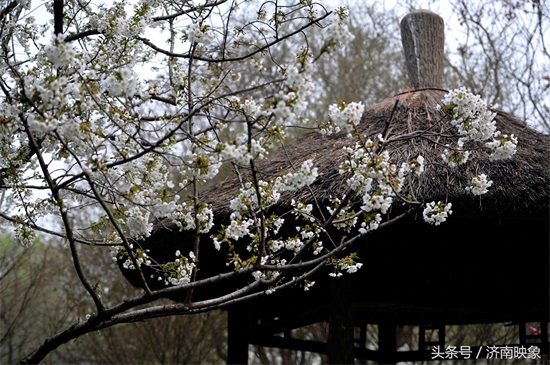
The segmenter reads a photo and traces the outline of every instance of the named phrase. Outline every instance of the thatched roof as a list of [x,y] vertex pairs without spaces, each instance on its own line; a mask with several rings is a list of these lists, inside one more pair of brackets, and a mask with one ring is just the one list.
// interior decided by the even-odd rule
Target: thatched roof
[[[443,226],[452,227],[453,233],[474,229],[480,232],[487,227],[484,219],[511,222],[520,217],[531,228],[534,223],[540,233],[547,230],[550,205],[550,136],[538,132],[511,115],[497,110],[496,127],[506,134],[514,134],[518,139],[517,153],[509,160],[489,161],[487,152],[479,152],[481,158],[472,158],[465,164],[451,169],[440,157],[445,145],[454,138],[440,136],[456,133],[455,128],[450,125],[448,116],[436,108],[446,92],[440,89],[424,89],[404,92],[365,109],[362,121],[357,127],[363,135],[372,139],[386,130],[387,140],[396,140],[386,146],[393,163],[399,163],[422,154],[425,160],[426,170],[410,187],[418,201],[425,202],[442,200],[452,202],[454,212]],[[289,144],[258,164],[259,178],[268,181],[300,165],[303,160],[311,159],[318,168],[318,179],[310,186],[294,191],[283,193],[278,203],[268,209],[272,212],[283,213],[289,211],[291,198],[322,207],[329,205],[328,200],[332,197],[340,197],[348,188],[345,177],[339,173],[339,167],[345,157],[344,146],[354,146],[356,140],[343,133],[327,136],[314,131]],[[177,249],[187,252],[192,249],[194,231],[180,230],[175,222],[164,219],[156,222],[151,236],[139,243],[158,262],[171,261]],[[222,224],[229,224],[230,204],[241,186],[239,178],[229,178],[205,191],[201,198],[212,205],[215,225],[211,232],[218,232]],[[212,277],[227,270],[227,248],[217,251],[210,240],[210,234],[202,234],[201,239],[201,257],[209,259],[201,263],[200,278]],[[426,236],[433,227],[422,221],[422,213],[409,217],[407,224],[399,229],[375,233],[377,240],[389,237],[391,242],[400,241],[400,232],[414,232]],[[472,176],[486,173],[494,183],[487,194],[475,196],[465,190]],[[296,235],[296,223],[287,214],[285,223],[278,235]],[[213,292],[229,292],[233,287],[223,281],[217,289],[210,287],[207,292],[197,294],[208,297]],[[393,216],[401,213],[405,207],[396,197],[388,215]],[[123,270],[124,274],[133,285],[141,286],[135,271]],[[518,241],[517,231],[510,231],[499,239]],[[155,280],[147,280],[152,288],[161,289],[164,284]],[[350,200],[360,206],[363,197],[356,196]],[[144,273],[147,278],[153,273],[145,266]],[[369,282],[373,288],[379,278],[375,275],[375,282]],[[244,181],[251,179],[243,173],[241,177]],[[386,257],[370,252],[368,256]],[[374,268],[376,261],[367,263]],[[399,139],[407,134],[411,138]],[[339,230],[336,235],[347,234]],[[467,220],[461,223],[461,217]]]
[[[358,129],[363,136],[374,140],[379,133],[384,133],[385,140],[394,140],[385,146],[392,158],[393,163],[400,164],[421,155],[425,158],[426,171],[408,186],[403,195],[410,195],[422,203],[439,200],[452,202],[454,213],[518,216],[540,215],[547,218],[550,204],[550,136],[537,132],[510,114],[495,110],[497,128],[504,134],[514,134],[518,139],[517,153],[509,160],[490,161],[485,151],[479,150],[471,153],[469,162],[452,169],[440,158],[446,144],[455,145],[457,137],[455,128],[450,125],[449,117],[436,107],[447,92],[439,87],[443,79],[443,54],[444,40],[443,19],[429,10],[417,10],[408,14],[401,23],[406,63],[413,90],[400,93],[366,109]],[[293,166],[300,166],[303,161],[310,159],[318,169],[319,177],[312,185],[297,191],[284,193],[272,210],[279,211],[288,208],[292,199],[310,203],[314,201],[323,206],[330,197],[341,197],[348,188],[345,177],[339,173],[339,167],[345,160],[344,146],[353,146],[357,141],[353,138],[348,138],[345,133],[328,136],[313,132],[289,144],[265,160],[258,162],[258,178],[268,181],[291,170]],[[240,187],[238,178],[230,178],[204,192],[201,197],[213,206],[217,224],[224,222],[231,213],[229,203]],[[485,174],[494,182],[486,195],[474,196],[465,190],[474,175]],[[395,198],[391,213],[398,213],[404,206]],[[158,229],[165,229],[167,221],[160,224]],[[358,196],[351,200],[358,203],[362,199]]]
[[[547,308],[541,299],[546,295],[537,289],[548,287],[546,272],[548,247],[545,240],[548,231],[550,204],[550,136],[536,131],[509,113],[496,110],[496,127],[504,134],[514,134],[518,140],[517,152],[511,159],[490,161],[486,149],[472,152],[468,163],[452,168],[440,157],[446,145],[457,141],[457,132],[444,112],[436,107],[447,92],[438,87],[443,67],[434,67],[441,74],[429,80],[431,87],[422,84],[366,108],[358,128],[363,137],[374,139],[382,132],[388,142],[384,147],[390,155],[392,163],[399,164],[421,155],[425,158],[426,171],[406,186],[403,195],[410,195],[422,203],[441,200],[453,203],[453,214],[444,225],[435,228],[421,221],[422,214],[410,216],[396,229],[374,231],[367,242],[360,242],[365,268],[353,277],[354,283],[369,288],[367,300],[402,300],[408,303],[415,298],[424,298],[422,303],[438,303],[444,296],[453,306],[464,291],[473,292],[489,301],[488,309],[496,304],[490,298],[501,300],[498,291],[509,293],[512,287],[522,291],[526,282],[533,287],[525,292],[538,293],[537,301],[530,300],[530,305]],[[268,209],[280,213],[288,211],[292,198],[321,207],[328,205],[330,197],[341,197],[348,189],[346,176],[339,174],[339,168],[345,158],[344,146],[355,146],[356,140],[343,133],[327,136],[314,131],[290,143],[257,164],[259,178],[268,182],[310,159],[318,169],[318,178],[311,186],[283,193],[279,201]],[[150,249],[150,255],[158,262],[171,261],[177,248],[188,253],[194,241],[193,231],[180,231],[174,222],[162,220],[156,224],[151,236],[140,242],[141,248]],[[221,225],[227,224],[231,213],[230,204],[241,186],[240,180],[233,176],[205,191],[201,198],[213,206],[215,226],[211,232],[217,232]],[[215,250],[208,234],[203,234],[200,239],[202,260],[199,272],[201,278],[212,277],[227,270],[227,249]],[[486,195],[475,196],[465,190],[474,175],[485,174],[494,182]],[[499,265],[507,265],[508,251],[502,249],[503,242],[517,260],[533,263],[529,271],[512,272]],[[208,298],[219,292],[227,293],[234,289],[223,281],[218,288],[207,288],[197,296]],[[296,235],[295,226],[301,222],[292,221],[292,214],[288,216],[278,235]],[[401,213],[406,206],[396,197],[388,215],[393,216]],[[123,270],[124,275],[137,287],[141,284],[134,272]],[[434,13],[413,12],[413,16],[429,16],[435,25],[441,23]],[[444,236],[454,242],[442,250],[438,237]],[[464,262],[470,263],[467,276],[457,279],[457,272],[463,273]],[[520,312],[524,310],[524,297],[514,296]],[[526,230],[530,236],[520,248],[516,243],[522,240]],[[152,288],[162,288],[164,284],[153,280],[149,283]],[[363,197],[353,196],[351,202],[360,206]],[[325,287],[316,284],[312,292],[322,293]],[[449,294],[447,283],[453,283],[456,292]],[[460,247],[449,260],[445,253]],[[386,261],[391,256],[393,268],[388,271]],[[484,283],[493,283],[503,281],[489,290]],[[523,219],[523,229],[515,224],[517,218]],[[424,50],[432,52],[431,44],[427,42]],[[434,34],[433,28],[427,28],[426,35]],[[148,279],[150,273],[146,266],[143,272]],[[243,173],[241,179],[250,181],[250,177]],[[412,57],[412,61],[432,56]],[[305,306],[320,302],[315,298]],[[346,233],[339,231],[327,233],[341,235]],[[485,265],[489,260],[492,264],[490,270]],[[409,71],[414,72],[418,68],[411,66]],[[467,236],[468,230],[477,234]]]
[[[362,134],[373,139],[387,129],[387,140],[397,140],[388,144],[387,149],[394,163],[400,163],[420,155],[425,158],[426,172],[419,177],[413,192],[418,201],[444,200],[452,202],[454,210],[459,209],[468,214],[498,214],[518,216],[540,213],[548,214],[550,198],[550,136],[538,132],[510,114],[495,109],[497,128],[505,134],[514,134],[519,140],[516,154],[509,160],[489,161],[487,153],[475,152],[466,164],[453,168],[444,163],[441,157],[445,144],[452,142],[450,138],[443,138],[440,134],[453,135],[456,139],[456,132],[449,122],[448,116],[436,108],[445,94],[441,89],[424,89],[402,93],[366,108],[362,121],[358,127]],[[310,187],[284,194],[275,209],[288,207],[291,198],[312,202],[314,198],[320,203],[332,197],[341,197],[347,189],[346,178],[337,172],[344,159],[344,146],[354,146],[356,140],[343,133],[327,136],[315,132],[306,135],[285,147],[262,163],[259,168],[261,179],[268,180],[290,170],[292,166],[299,166],[303,160],[311,159],[319,172],[319,177]],[[212,204],[218,218],[229,214],[229,201],[239,187],[238,180],[233,177],[203,193],[206,200]],[[477,198],[465,190],[472,176],[484,173],[494,182],[487,194]],[[414,137],[398,140],[412,133]],[[397,199],[393,209],[399,209]]]

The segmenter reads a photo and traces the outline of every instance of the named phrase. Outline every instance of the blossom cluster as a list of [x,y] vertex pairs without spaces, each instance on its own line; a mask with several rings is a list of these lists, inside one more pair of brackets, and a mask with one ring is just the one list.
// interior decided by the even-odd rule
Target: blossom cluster
[[174,285],[181,285],[186,284],[190,282],[191,276],[193,271],[196,266],[195,261],[195,256],[193,252],[189,252],[188,257],[182,255],[179,250],[175,252],[176,260],[175,258],[174,262],[165,263],[162,267],[161,275],[158,276],[158,280],[160,280],[164,277],[166,286],[169,284]]
[[102,82],[102,86],[105,91],[112,95],[116,97],[124,96],[125,97],[132,97],[139,93],[140,88],[138,82],[138,76],[135,71],[129,68],[125,67],[107,76]]
[[496,125],[494,119],[496,114],[490,111],[485,101],[478,95],[474,95],[470,93],[463,86],[461,88],[449,91],[442,100],[444,108],[452,117],[451,124],[457,128],[461,141],[485,141],[492,137],[496,129]]
[[[377,153],[377,144],[370,140],[363,144],[358,143],[353,147],[343,147],[348,157],[340,168],[340,174],[352,174],[346,181],[350,187],[352,189],[362,196],[362,203],[361,210],[368,213],[373,212],[376,214],[385,214],[388,210],[393,202],[394,190],[395,185],[391,177],[395,171],[395,166],[389,163],[389,155],[387,151]],[[399,185],[402,183],[402,179],[396,184]]]
[[512,157],[516,153],[516,149],[518,142],[517,138],[513,134],[509,136],[498,131],[493,135],[493,140],[486,143],[485,145],[489,148],[491,152],[489,156],[490,160],[494,160],[507,159]]
[[340,45],[340,46],[345,45],[352,41],[355,37],[349,30],[345,21],[344,20],[348,17],[348,13],[347,9],[342,7],[335,10],[338,20],[332,22],[326,30],[326,38],[324,46],[326,50],[330,52],[334,47]]
[[74,65],[74,61],[77,56],[77,52],[72,46],[64,41],[64,35],[54,35],[51,43],[45,46],[44,50],[44,54],[47,58],[50,63],[55,67],[69,67]]
[[401,170],[402,175],[407,174],[412,171],[417,175],[420,175],[425,171],[424,158],[422,155],[418,155],[417,157],[408,162],[403,162],[401,166]]
[[[222,244],[238,241],[246,237],[251,241],[247,246],[247,251],[254,256],[263,251],[269,254],[263,255],[261,260],[247,260],[235,252],[230,260],[236,268],[243,268],[252,265],[262,265],[267,263],[273,265],[282,265],[287,261],[280,257],[281,250],[296,253],[302,250],[308,241],[315,240],[319,233],[316,225],[297,227],[297,236],[284,239],[279,239],[275,237],[285,222],[284,218],[276,215],[264,216],[263,213],[271,206],[278,202],[283,192],[296,190],[313,183],[317,178],[317,169],[310,160],[306,160],[295,171],[291,171],[270,181],[258,180],[255,185],[251,182],[245,183],[235,198],[231,200],[229,206],[232,211],[229,224],[225,225],[222,230],[212,237],[216,249],[220,250]],[[293,213],[296,218],[312,222],[315,220],[312,214],[312,205],[292,200]],[[256,280],[270,280],[278,276],[278,271],[266,271],[256,270],[254,276]],[[314,246],[314,255],[318,255],[323,249],[322,242],[317,240]],[[261,241],[261,228],[264,227],[265,245]],[[234,249],[235,245],[230,243],[229,248]]]
[[449,215],[452,214],[452,203],[448,203],[446,204],[441,201],[436,202],[431,202],[427,203],[423,212],[423,217],[426,222],[433,225],[437,226],[446,221]]
[[352,254],[340,259],[335,258],[330,261],[333,266],[333,271],[328,276],[335,277],[339,277],[343,276],[342,270],[349,274],[352,274],[358,271],[363,265],[362,263],[356,261],[358,258],[356,254]]
[[296,172],[289,172],[281,177],[277,177],[275,184],[275,188],[282,192],[284,191],[295,190],[310,185],[317,179],[318,175],[318,171],[317,167],[314,167],[312,160],[305,160]]
[[481,174],[478,176],[474,176],[471,181],[471,185],[465,188],[466,190],[474,195],[482,195],[488,192],[488,188],[492,185],[493,182],[489,180],[485,174]]
[[[485,142],[484,146],[489,150],[488,158],[491,161],[511,158],[516,152],[518,140],[514,135],[506,135],[497,129],[495,118],[496,114],[490,111],[486,102],[479,96],[470,93],[463,87],[448,92],[442,100],[443,110],[451,116],[451,123],[457,130],[459,137],[454,148],[447,144],[441,156],[448,166],[453,168],[466,163],[470,157],[470,149],[480,148],[471,144],[477,142]],[[472,177],[471,184],[464,189],[474,195],[482,195],[487,193],[492,184],[485,173]],[[439,219],[434,219],[433,206],[426,208],[425,214],[433,224],[439,224]]]
[[364,110],[364,106],[362,103],[352,102],[348,104],[343,103],[339,105],[334,104],[329,107],[328,115],[329,117],[327,124],[321,126],[321,133],[328,135],[342,131],[349,133],[360,123]]
[[[145,266],[152,270],[151,279],[155,279],[158,281],[163,281],[165,285],[181,285],[189,283],[191,279],[192,273],[196,266],[196,259],[194,253],[190,251],[187,256],[182,255],[178,249],[175,253],[175,259],[169,262],[159,263],[152,260],[147,251],[139,247],[135,248],[134,244],[130,244],[130,249],[134,250],[136,262],[139,267]],[[137,270],[126,249],[121,246],[115,246],[111,253],[113,261],[118,262],[122,262],[122,267],[127,270]]]
[[470,154],[470,151],[464,149],[464,142],[460,140],[457,143],[456,147],[451,149],[450,145],[447,145],[441,156],[443,160],[447,163],[447,165],[451,167],[455,167],[463,164],[467,162]]
[[206,204],[201,204],[195,208],[192,204],[188,204],[182,201],[179,205],[168,214],[166,216],[175,220],[176,224],[183,230],[195,230],[201,233],[209,233],[214,224],[214,214],[210,206]]
[[[121,246],[115,246],[111,252],[113,261],[124,260],[122,263],[123,268],[129,270],[135,270],[136,268],[133,261],[128,254],[125,248]],[[135,251],[136,252],[135,257],[138,268],[143,265],[150,266],[152,262],[146,251],[138,247]],[[130,249],[134,250],[134,244],[130,244]]]
[[312,222],[315,221],[315,217],[312,215],[313,205],[311,204],[306,204],[302,202],[298,201],[298,203],[295,199],[291,199],[291,205],[293,208],[293,212],[296,217],[301,217]]
[[24,247],[31,247],[34,241],[37,237],[36,231],[27,226],[23,224],[19,224],[15,226],[14,235],[14,240],[19,244]]
[[443,107],[436,105],[451,115],[451,119],[450,123],[457,129],[459,136],[456,148],[445,150],[442,156],[445,161],[452,167],[465,163],[469,157],[469,151],[464,149],[464,142],[479,142],[486,141],[485,146],[491,151],[489,156],[490,160],[506,159],[511,157],[515,154],[518,141],[514,135],[506,135],[497,130],[495,119],[496,114],[490,111],[486,102],[478,95],[474,95],[470,93],[463,87],[453,90],[446,94],[442,101]]
[[212,28],[204,23],[203,19],[199,17],[197,20],[192,22],[187,29],[186,32],[187,39],[192,43],[197,43],[205,45],[208,45],[215,41],[215,37],[213,33]]
[[[299,56],[296,61],[299,64],[287,64],[282,67],[280,72],[284,78],[283,88],[274,96],[270,102],[269,112],[274,116],[274,123],[284,127],[293,126],[301,126],[308,125],[309,120],[305,115],[306,109],[308,105],[307,98],[309,98],[315,89],[313,82],[309,65],[300,62],[300,57],[309,58],[307,54],[304,56]],[[307,69],[301,69],[302,64]]]
[[[400,193],[405,185],[406,178],[413,172],[416,176],[424,173],[424,157],[420,155],[398,166],[390,161],[389,152],[381,148],[384,142],[383,137],[379,136],[375,141],[369,139],[361,143],[356,143],[354,147],[343,147],[347,157],[339,169],[340,174],[349,175],[346,181],[349,187],[362,197],[361,211],[365,214],[365,219],[361,224],[360,232],[364,233],[369,229],[376,229],[381,221],[381,214],[386,214],[394,201],[394,197]],[[357,221],[354,213],[345,209],[340,212],[335,226],[344,227],[340,222],[344,222],[343,218],[347,215],[352,221],[351,226],[347,226],[348,231]],[[333,214],[331,208],[328,210]]]

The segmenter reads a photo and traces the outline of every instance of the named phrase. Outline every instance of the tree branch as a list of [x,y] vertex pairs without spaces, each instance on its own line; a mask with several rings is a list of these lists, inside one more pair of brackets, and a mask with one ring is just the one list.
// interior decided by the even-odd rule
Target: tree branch
[[236,57],[225,57],[225,54],[220,58],[203,57],[199,55],[192,55],[189,53],[175,53],[161,48],[152,43],[148,38],[138,37],[139,40],[154,50],[167,56],[175,58],[192,58],[196,60],[212,63],[220,63],[240,61],[251,58],[255,55],[260,53],[287,39],[292,37],[297,34],[301,33],[308,28],[329,16],[333,12],[328,12],[320,17],[307,23],[296,30],[285,35],[277,38],[273,41],[269,42],[253,51],[244,55]]

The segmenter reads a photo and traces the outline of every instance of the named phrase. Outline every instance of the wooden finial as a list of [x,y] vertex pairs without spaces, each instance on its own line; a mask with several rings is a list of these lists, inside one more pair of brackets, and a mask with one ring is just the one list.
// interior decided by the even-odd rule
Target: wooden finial
[[400,24],[401,30],[402,42],[404,49],[406,66],[408,71],[409,80],[414,88],[437,87],[441,87],[443,78],[444,46],[444,21],[440,16],[429,10],[414,10],[403,18]]

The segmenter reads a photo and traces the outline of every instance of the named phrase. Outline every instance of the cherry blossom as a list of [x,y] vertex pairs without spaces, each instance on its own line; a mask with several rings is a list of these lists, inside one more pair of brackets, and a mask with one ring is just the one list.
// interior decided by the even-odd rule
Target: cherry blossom
[[469,186],[465,188],[466,190],[474,195],[482,195],[488,192],[488,187],[492,186],[493,182],[489,180],[485,174],[479,174],[481,175],[472,177],[471,183],[470,186]]
[[445,203],[441,201],[437,202],[431,202],[427,203],[423,212],[423,216],[425,221],[430,224],[437,226],[446,221],[447,219],[452,213],[451,206],[452,208],[452,203]]
[[[413,194],[425,173],[435,166],[426,155],[397,156],[389,146],[397,140],[391,135],[366,136],[360,132],[365,107],[361,101],[349,101],[327,106],[324,120],[312,119],[309,107],[319,94],[315,73],[315,58],[343,46],[354,37],[346,27],[347,10],[340,8],[331,10],[315,2],[265,3],[253,12],[221,1],[192,6],[192,2],[135,1],[81,2],[66,0],[63,34],[53,35],[50,18],[44,23],[32,17],[30,1],[12,1],[2,14],[0,32],[7,48],[2,46],[0,92],[0,187],[11,205],[0,212],[4,221],[11,224],[16,242],[29,247],[40,232],[62,238],[75,258],[73,265],[96,310],[89,320],[104,321],[107,306],[78,259],[80,245],[108,250],[125,273],[135,273],[144,293],[135,303],[151,305],[159,288],[180,295],[219,278],[201,279],[201,266],[210,259],[199,250],[205,243],[227,254],[226,266],[220,268],[220,277],[243,276],[248,280],[234,294],[188,305],[198,311],[209,310],[256,293],[269,294],[293,284],[309,291],[318,268],[328,266],[333,277],[356,273],[364,264],[350,249],[353,242],[392,221],[396,205],[408,215],[419,211],[428,224],[439,225],[451,216],[452,202],[427,202]],[[518,138],[497,131],[493,113],[484,101],[463,88],[450,91],[441,101],[439,117],[450,128],[440,135],[446,142],[432,144],[447,169],[474,162],[479,154],[490,161],[514,157]],[[320,138],[338,138],[343,144],[332,170],[341,180],[345,192],[320,194],[314,192],[327,178],[314,156],[294,161],[288,153],[280,170],[265,175],[263,169],[277,150],[283,152],[303,130],[315,130]],[[162,261],[148,245],[156,225],[171,221],[169,228],[193,237]],[[222,202],[210,201],[208,195],[223,178],[230,178],[235,187]],[[465,189],[475,195],[486,193],[492,183],[482,170]],[[311,46],[305,30],[318,25],[325,30],[316,47]],[[216,220],[222,210],[225,220]]]

